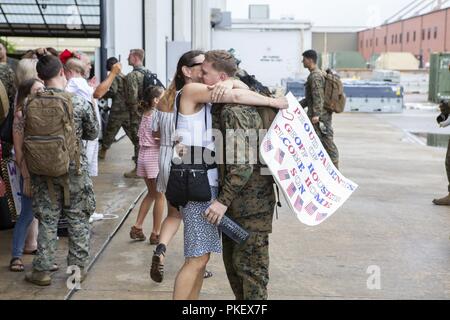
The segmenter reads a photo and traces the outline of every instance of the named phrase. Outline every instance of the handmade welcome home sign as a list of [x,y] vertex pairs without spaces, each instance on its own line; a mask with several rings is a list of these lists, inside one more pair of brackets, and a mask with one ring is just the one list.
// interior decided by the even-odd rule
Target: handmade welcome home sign
[[346,178],[336,169],[318,137],[307,115],[294,96],[290,92],[287,96],[290,108],[280,111],[267,134],[263,140],[261,148],[261,155],[277,183],[285,196],[286,200],[301,222],[309,226],[317,226],[332,216],[349,198],[357,189],[358,185]]

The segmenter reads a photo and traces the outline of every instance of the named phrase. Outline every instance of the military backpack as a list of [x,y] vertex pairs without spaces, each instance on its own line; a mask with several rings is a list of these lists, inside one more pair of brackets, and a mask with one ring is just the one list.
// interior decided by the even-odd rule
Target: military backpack
[[331,71],[332,70],[327,70],[324,76],[325,81],[324,96],[325,101],[324,102],[324,108],[332,112],[338,113],[342,113],[345,109],[346,101],[346,97],[344,91],[344,87],[342,82],[339,76]]
[[148,70],[140,70],[138,71],[144,75],[143,88],[143,92],[144,94],[148,87],[155,86],[157,86],[162,88],[165,89],[165,87],[159,79],[158,80],[157,74],[155,74],[151,72]]
[[24,156],[29,171],[33,174],[47,177],[49,192],[53,202],[56,202],[55,192],[51,178],[55,178],[62,177],[64,182],[64,198],[66,207],[70,205],[69,182],[69,168],[72,161],[76,164],[77,175],[80,173],[80,143],[76,135],[76,129],[74,119],[74,108],[72,102],[72,94],[64,92],[60,93],[50,91],[47,91],[30,96],[23,110],[25,122],[24,133]]

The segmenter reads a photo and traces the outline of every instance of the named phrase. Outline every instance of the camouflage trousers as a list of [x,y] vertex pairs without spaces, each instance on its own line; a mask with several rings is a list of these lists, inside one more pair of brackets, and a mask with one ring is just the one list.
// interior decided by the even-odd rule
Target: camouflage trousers
[[269,283],[269,233],[265,232],[261,233],[256,232],[252,232],[250,239],[245,244],[239,245],[227,237],[223,235],[223,259],[228,279],[237,301],[238,300],[268,300],[267,287]]
[[70,207],[64,207],[64,193],[63,189],[64,181],[62,178],[51,178],[51,182],[53,183],[54,195],[56,202],[52,201],[52,196],[49,191],[47,177],[37,176],[32,176],[33,196],[33,211],[39,222],[38,243],[38,247],[37,254],[33,262],[33,269],[37,271],[49,271],[53,267],[57,245],[57,236],[58,222],[62,216],[67,220],[69,236],[69,251],[67,260],[68,266],[77,266],[81,268],[87,267],[89,260],[90,238],[90,226],[89,219],[95,209],[95,199],[92,181],[87,173],[83,172],[80,176],[70,173],[69,175]]
[[107,126],[106,131],[103,137],[102,146],[104,149],[108,150],[114,142],[115,138],[121,127],[123,128],[128,138],[130,139],[134,146],[134,154],[133,161],[137,163],[139,152],[139,139],[138,134],[141,118],[138,114],[130,114],[130,112],[114,111],[114,108],[110,114]]
[[449,142],[446,158],[446,170],[449,183],[449,185],[448,190],[450,194],[450,139]]
[[320,121],[322,125],[314,125],[315,130],[325,149],[334,165],[339,169],[339,151],[334,141],[334,132],[332,122],[332,114],[328,113],[326,116],[322,116]]

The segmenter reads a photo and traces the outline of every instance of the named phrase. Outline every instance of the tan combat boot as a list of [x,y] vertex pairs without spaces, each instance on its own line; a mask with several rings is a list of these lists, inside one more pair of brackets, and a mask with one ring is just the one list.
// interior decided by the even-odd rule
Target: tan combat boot
[[25,277],[26,281],[38,286],[50,286],[51,284],[51,278],[48,272],[42,272],[33,270],[32,272],[27,273]]
[[137,174],[137,170],[136,168],[134,169],[133,170],[129,172],[124,174],[124,177],[128,179],[140,179],[140,178]]
[[436,205],[441,206],[450,206],[450,194],[445,197],[441,199],[436,199],[432,202]]
[[100,151],[99,152],[98,157],[100,160],[104,160],[106,159],[106,155],[108,150],[102,147]]

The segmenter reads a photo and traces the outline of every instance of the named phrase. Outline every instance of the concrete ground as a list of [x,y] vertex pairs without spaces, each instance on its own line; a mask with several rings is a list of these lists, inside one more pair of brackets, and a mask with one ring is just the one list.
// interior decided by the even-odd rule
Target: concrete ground
[[[119,219],[101,221],[93,223],[91,242],[92,257],[96,256],[128,210],[130,206],[145,188],[143,181],[123,179],[123,172],[131,170],[133,165],[131,158],[133,149],[129,140],[123,139],[112,147],[106,162],[100,162],[100,177],[94,179],[94,187],[96,192],[97,206],[97,212],[102,213],[117,215]],[[67,267],[66,257],[67,253],[67,238],[59,239],[56,261],[60,266],[60,270],[53,275],[53,283],[51,287],[45,288],[37,288],[25,282],[23,273],[9,273],[9,264],[11,257],[12,230],[7,231],[0,231],[0,299],[23,299],[30,300],[55,299],[59,300],[64,299],[68,292],[66,282],[68,275],[65,274]],[[24,262],[28,271],[31,267],[32,256],[24,256]]]
[[[342,172],[361,187],[339,212],[319,227],[310,228],[301,224],[285,205],[279,212],[279,219],[274,221],[274,232],[271,238],[271,277],[269,289],[269,299],[450,299],[450,208],[431,205],[432,199],[446,194],[447,186],[444,163],[445,150],[414,144],[402,128],[391,121],[394,116],[362,114],[344,114],[335,116],[336,141],[340,149]],[[171,299],[175,276],[183,261],[182,229],[177,235],[169,250],[166,262],[166,280],[161,284],[153,283],[148,275],[153,247],[146,243],[132,243],[128,234],[137,214],[137,207],[94,265],[82,289],[71,297],[76,300],[97,299],[144,299],[148,300]],[[138,183],[130,188],[121,188],[113,182],[125,185],[119,173],[126,165],[121,150],[130,150],[125,141],[113,147],[117,156],[108,167],[109,176],[100,178],[105,182],[97,188],[102,209],[112,207],[120,215],[138,194],[142,185]],[[67,290],[63,290],[64,274],[58,272],[55,286],[45,289],[36,289],[23,283],[21,278],[6,272],[5,245],[1,240],[1,265],[5,266],[0,271],[0,299],[28,298],[41,299],[47,298],[60,299]],[[201,299],[233,299],[220,256],[214,256],[209,266],[215,277],[205,281]],[[373,290],[367,288],[371,270],[380,270],[380,288]],[[146,221],[146,232],[151,231],[151,217]],[[108,227],[104,224],[94,229],[94,234],[98,229]],[[117,197],[121,197],[122,205],[117,205]]]

